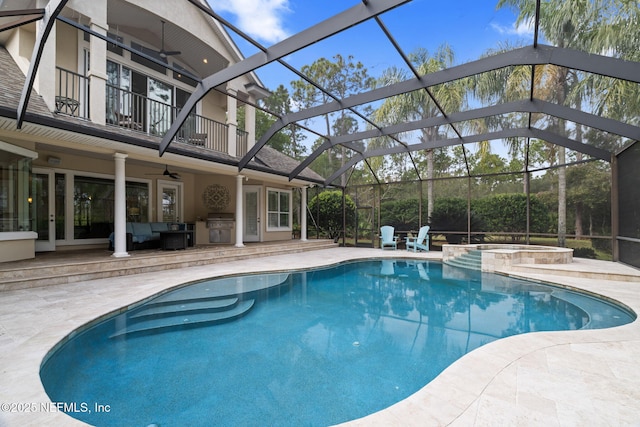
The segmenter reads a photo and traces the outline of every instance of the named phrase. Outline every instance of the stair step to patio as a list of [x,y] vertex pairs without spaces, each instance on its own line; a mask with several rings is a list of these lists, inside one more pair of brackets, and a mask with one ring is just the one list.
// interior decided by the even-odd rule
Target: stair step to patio
[[116,338],[136,333],[163,332],[178,328],[200,326],[210,325],[225,322],[236,319],[244,315],[254,306],[255,300],[249,299],[238,303],[231,308],[227,310],[220,312],[190,313],[180,313],[177,315],[154,317],[128,325],[112,334],[109,338]]
[[71,251],[64,253],[56,253],[52,261],[47,261],[47,254],[38,255],[36,259],[0,264],[0,291],[22,289],[113,277],[228,262],[266,256],[287,254],[334,248],[339,246],[331,240],[291,241],[272,243],[249,244],[241,248],[231,246],[219,247],[199,247],[178,251],[131,251],[129,257],[113,258],[110,251],[96,251],[91,255],[75,254]]

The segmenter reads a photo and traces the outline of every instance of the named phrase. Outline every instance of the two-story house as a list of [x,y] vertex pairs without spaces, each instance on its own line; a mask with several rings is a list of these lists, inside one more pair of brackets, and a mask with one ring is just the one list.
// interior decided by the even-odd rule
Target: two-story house
[[[242,60],[241,54],[225,29],[202,9],[210,6],[203,0],[201,9],[190,4],[151,0],[77,0],[61,1],[27,0],[0,4],[0,250],[0,262],[34,257],[36,252],[107,246],[110,235],[115,244],[113,256],[127,256],[126,227],[133,222],[190,223],[197,244],[226,243],[242,246],[243,242],[291,239],[294,193],[299,192],[302,206],[306,206],[306,185],[323,180],[309,169],[291,182],[278,167],[296,165],[294,160],[266,146],[239,175],[237,163],[255,142],[255,104],[269,93],[253,72],[216,87],[194,107],[167,151],[160,157],[157,146],[200,80]],[[238,127],[238,114],[242,110],[244,126]]]

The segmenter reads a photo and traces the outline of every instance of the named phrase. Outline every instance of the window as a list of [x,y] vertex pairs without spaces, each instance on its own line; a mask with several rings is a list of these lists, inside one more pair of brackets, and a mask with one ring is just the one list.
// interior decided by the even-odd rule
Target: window
[[[149,60],[143,56],[139,55],[135,53],[131,52],[131,60],[155,71],[162,74],[166,75],[166,67]],[[163,62],[167,62],[166,58],[162,58],[156,50],[145,47],[137,43],[132,41],[131,44],[131,48],[147,56],[158,60]]]
[[[107,42],[107,49],[110,53],[111,52],[120,56],[123,56],[123,48],[113,43]],[[124,41],[123,37],[108,32],[107,35],[109,39],[114,40],[119,43],[123,45]]]
[[0,232],[30,231],[32,227],[31,220],[31,211],[32,197],[30,193],[30,176],[32,159],[38,156],[36,154],[24,149],[0,142]]
[[174,62],[172,67],[183,72],[173,71],[173,79],[177,80],[187,84],[195,88],[199,82],[192,78],[192,74],[187,70],[178,64]]
[[127,220],[129,222],[149,222],[149,218],[148,214],[149,210],[149,189],[147,183],[132,182],[126,181],[126,198]]
[[111,232],[113,222],[114,190],[114,184],[112,180],[88,177],[76,176],[74,182],[74,193],[73,197],[74,209],[74,239],[107,238]]
[[[74,239],[83,239],[106,238],[113,231],[114,213],[114,180],[82,176],[74,176]],[[126,199],[127,221],[136,222],[148,222],[148,205],[149,195],[148,184],[126,182]]]
[[268,220],[267,227],[267,231],[287,231],[291,229],[291,191],[287,190],[267,189],[267,216]]

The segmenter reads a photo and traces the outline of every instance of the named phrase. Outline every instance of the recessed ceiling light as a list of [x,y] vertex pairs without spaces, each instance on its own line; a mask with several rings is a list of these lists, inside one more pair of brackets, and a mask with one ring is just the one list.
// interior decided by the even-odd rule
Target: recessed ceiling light
[[203,63],[208,64],[208,60],[209,59],[205,58],[203,59]]

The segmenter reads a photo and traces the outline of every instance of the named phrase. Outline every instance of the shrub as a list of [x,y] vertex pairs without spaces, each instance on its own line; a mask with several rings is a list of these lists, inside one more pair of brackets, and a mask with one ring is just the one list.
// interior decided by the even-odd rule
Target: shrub
[[[446,232],[451,231],[466,232],[468,227],[467,210],[467,200],[459,198],[444,198],[436,200],[430,220],[431,232],[437,234],[438,231]],[[484,240],[484,235],[476,233],[484,230],[484,223],[481,217],[473,211],[471,213],[471,223],[472,241],[478,242]],[[460,234],[453,234],[443,233],[448,243],[453,244],[460,244],[468,236]]]
[[[527,226],[527,198],[525,194],[503,194],[499,195],[495,195],[476,200],[472,202],[473,209],[477,212],[485,219],[487,230],[492,232],[519,233],[525,233]],[[530,214],[530,232],[539,233],[549,232],[550,222],[549,212],[545,204],[532,195],[530,198],[529,210]],[[514,234],[511,239],[516,241],[519,237]]]
[[583,258],[596,259],[596,253],[594,249],[589,247],[580,247],[582,248],[578,248],[574,249],[573,256]]
[[[339,238],[343,229],[343,201],[342,192],[337,190],[325,191],[313,197],[309,203],[309,209],[312,215],[319,214],[315,221],[322,232],[327,234],[331,238],[335,240]],[[355,221],[356,215],[356,205],[348,194],[345,198],[345,222],[348,227],[352,227]]]
[[591,239],[592,246],[597,250],[609,253],[613,252],[612,251],[611,239]]
[[400,200],[386,201],[381,204],[380,221],[380,225],[390,225],[396,228],[396,230],[417,230],[419,227],[419,199],[402,199]]

